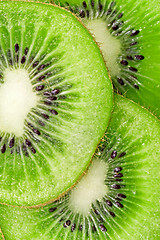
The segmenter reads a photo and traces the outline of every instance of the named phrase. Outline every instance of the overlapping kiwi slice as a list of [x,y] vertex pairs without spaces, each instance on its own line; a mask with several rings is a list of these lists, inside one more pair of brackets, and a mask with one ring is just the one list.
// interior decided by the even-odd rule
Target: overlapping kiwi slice
[[127,97],[146,107],[160,118],[160,109],[159,105],[160,99],[160,82],[159,78],[160,66],[160,23],[159,25],[160,18],[159,14],[160,6],[159,1],[139,0],[78,0],[55,0],[55,2],[73,12],[81,19],[83,24],[87,27],[95,38],[103,54],[106,65],[110,73],[114,85],[116,89]]
[[159,159],[160,151],[160,126],[159,121],[147,111],[136,104],[118,95],[115,98],[115,108],[107,131],[103,140],[100,144],[97,150],[89,169],[81,180],[68,194],[57,201],[42,208],[34,209],[27,209],[10,207],[1,205],[0,210],[1,217],[0,222],[5,238],[14,240],[21,239],[39,239],[43,240],[74,239],[97,239],[121,239],[126,240],[131,239],[135,240],[158,239],[160,235],[160,208],[159,195],[160,191],[159,172],[160,163]]
[[1,1],[0,6],[0,202],[15,205],[31,206],[46,202],[59,196],[74,184],[88,165],[97,145],[104,133],[109,119],[112,107],[112,87],[100,52],[96,44],[88,32],[71,13],[57,7],[40,3]]

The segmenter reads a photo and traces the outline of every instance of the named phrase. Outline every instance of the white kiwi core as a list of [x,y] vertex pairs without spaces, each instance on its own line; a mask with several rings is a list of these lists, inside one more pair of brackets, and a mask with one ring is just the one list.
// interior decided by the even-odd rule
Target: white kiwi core
[[94,19],[92,20],[85,20],[84,23],[85,25],[89,30],[95,39],[99,46],[103,55],[107,67],[111,76],[115,76],[116,75],[120,72],[120,68],[117,62],[118,57],[121,53],[121,44],[120,40],[111,35],[111,34],[107,27],[106,22],[105,22],[101,19]]
[[105,180],[108,169],[107,164],[104,162],[99,160],[95,160],[91,165],[88,171],[81,180],[75,187],[72,191],[70,197],[69,201],[69,205],[72,211],[76,213],[82,214],[86,217],[88,215],[91,208],[92,202],[93,204],[96,200],[100,200],[99,201],[105,196],[108,191],[108,189],[105,183]]
[[24,69],[13,69],[11,70],[7,69],[4,73],[4,82],[5,83],[1,84],[0,91],[0,130],[3,132],[12,133],[16,135],[18,137],[23,135],[24,131],[24,121],[31,108],[35,107],[37,105],[38,99],[39,97],[33,91],[28,72]]

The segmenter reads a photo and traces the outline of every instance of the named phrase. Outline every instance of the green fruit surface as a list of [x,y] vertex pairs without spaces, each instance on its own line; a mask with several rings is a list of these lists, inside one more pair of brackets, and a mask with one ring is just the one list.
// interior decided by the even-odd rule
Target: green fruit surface
[[[77,0],[55,0],[55,3],[65,7],[75,13],[81,20],[84,25],[89,26],[89,23],[95,19],[101,20],[102,23],[106,23],[106,31],[109,31],[111,36],[119,41],[121,46],[121,52],[117,58],[117,62],[121,70],[118,74],[116,71],[117,67],[115,66],[115,71],[110,72],[113,83],[116,89],[117,89],[128,98],[132,99],[140,105],[144,106],[154,114],[160,117],[160,80],[159,76],[160,68],[160,17],[159,13],[160,9],[160,2],[156,0],[155,1],[143,0],[127,0],[129,1],[121,0],[112,1],[108,0],[96,1],[85,0],[87,1]],[[100,41],[96,37],[94,30],[91,26],[90,30],[97,41],[103,53],[103,49],[101,47],[102,43],[108,42],[108,39],[103,39],[103,36],[100,37],[105,41]],[[130,36],[132,30],[139,30],[138,34],[134,36]],[[98,35],[105,33],[105,29],[101,29],[101,25],[98,30]],[[123,60],[127,60],[128,64],[124,67],[120,62]],[[141,60],[136,58],[136,54],[145,57]],[[110,42],[110,47],[114,49],[114,43]],[[111,27],[118,26],[118,29],[114,31]],[[107,68],[108,66],[108,58],[105,58]],[[136,71],[128,69],[131,67],[137,69]],[[123,14],[123,16],[119,18],[119,14]],[[122,84],[118,82],[119,77]],[[137,44],[131,46],[131,44],[135,43]],[[127,59],[128,56],[133,59]],[[106,12],[111,9],[110,13]]]
[[[33,93],[38,95],[40,99],[38,105],[28,114],[24,124],[24,135],[20,137],[15,136],[15,145],[12,152],[9,144],[9,140],[13,134],[9,132],[0,132],[2,139],[0,143],[0,202],[13,205],[26,206],[41,204],[56,198],[63,193],[73,185],[81,175],[88,165],[98,143],[103,135],[108,123],[112,108],[112,86],[107,74],[105,66],[99,50],[94,41],[88,32],[72,14],[63,9],[50,5],[39,3],[33,3],[2,1],[0,4],[0,49],[1,53],[0,60],[0,71],[3,78],[3,68],[11,71],[15,69],[22,69],[26,70],[33,81]],[[50,73],[51,77],[46,78],[42,81],[44,90],[40,92],[35,91],[35,86],[40,83],[35,78],[37,67],[33,67],[35,61],[39,61],[40,58],[43,64],[38,67],[43,69],[43,74]],[[56,88],[60,92],[57,96],[52,97],[53,102],[45,103],[44,98],[45,91],[50,91]],[[25,146],[25,141],[29,136],[34,148]],[[15,61],[16,57],[15,48],[16,44],[19,44],[19,60]],[[40,111],[48,114],[48,120],[42,119]],[[23,56],[26,46],[29,50],[27,56]],[[39,124],[40,120],[45,120],[45,124]],[[12,56],[8,57],[8,50],[10,50]],[[50,113],[56,110],[58,115]],[[6,82],[1,80],[1,87]],[[1,98],[1,103],[6,100]],[[21,60],[26,59],[25,63]],[[28,152],[26,155],[26,148]]]
[[[98,200],[92,203],[89,214],[86,217],[73,212],[69,207],[68,200],[70,196],[70,192],[60,200],[56,202],[39,209],[23,209],[0,205],[0,224],[6,240],[28,240],[32,239],[51,240],[65,239],[69,240],[74,239],[78,240],[91,239],[108,239],[115,240],[119,239],[128,240],[128,239],[135,240],[158,240],[160,237],[160,204],[159,200],[160,192],[159,172],[160,164],[160,126],[159,121],[147,111],[136,104],[118,95],[115,98],[115,108],[107,131],[104,140],[100,145],[96,154],[93,159],[106,162],[108,166],[108,172],[105,181],[109,190],[101,201]],[[122,182],[117,183],[122,187],[119,189],[113,189],[112,186],[115,183],[115,178],[111,177],[115,174],[112,170],[116,167],[122,167],[121,173],[123,173]],[[117,207],[114,199],[117,193],[125,194],[126,198],[122,198],[120,202],[123,206],[122,208]],[[106,205],[106,199],[110,199],[113,204],[112,208]],[[71,220],[69,227],[64,227],[65,222],[69,219]],[[111,157],[111,153],[115,150],[118,152],[115,158]],[[105,227],[107,231],[102,231],[100,227],[101,223]],[[111,211],[116,215],[113,218],[109,213]],[[75,222],[77,224],[73,232],[72,227]],[[80,232],[79,228],[80,224],[83,228]],[[95,215],[95,209],[100,213]],[[122,156],[119,155],[125,152]],[[94,225],[94,231],[92,230]]]

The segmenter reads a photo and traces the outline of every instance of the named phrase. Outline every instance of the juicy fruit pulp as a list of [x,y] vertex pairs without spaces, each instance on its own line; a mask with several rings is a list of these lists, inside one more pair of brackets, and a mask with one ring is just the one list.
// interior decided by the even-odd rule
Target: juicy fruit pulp
[[[0,225],[6,239],[23,239],[27,240],[32,239],[52,240],[65,239],[113,239],[111,240],[121,239],[125,240],[132,239],[150,239],[157,240],[159,237],[160,219],[160,205],[159,200],[160,186],[159,179],[160,175],[157,170],[160,166],[159,156],[160,152],[160,126],[159,121],[146,110],[120,96],[115,96],[115,106],[108,129],[103,140],[100,144],[93,159],[93,163],[86,174],[76,186],[64,197],[54,203],[39,209],[23,209],[6,206],[0,206],[0,213],[2,217],[0,220]],[[86,194],[91,199],[82,204],[81,201],[84,201]],[[100,189],[94,193],[96,186]],[[88,192],[85,190],[88,185]],[[75,195],[78,195],[79,199]]]
[[160,64],[160,27],[159,20],[160,22],[159,12],[160,6],[158,1],[138,0],[130,0],[126,1],[118,0],[112,1],[108,0],[104,1],[89,0],[85,1],[81,0],[55,0],[55,3],[59,4],[69,10],[73,12],[81,19],[83,24],[87,27],[95,38],[102,52],[112,79],[115,88],[127,97],[147,108],[154,114],[160,117],[160,109],[159,105],[160,99],[160,82],[159,78]]
[[[82,26],[72,14],[60,8],[39,3],[11,2],[0,2],[0,124],[0,202],[15,205],[31,206],[44,203],[59,196],[74,184],[86,168],[106,128],[112,107],[112,87],[104,64],[98,48],[86,29]],[[96,57],[94,61],[90,60]]]

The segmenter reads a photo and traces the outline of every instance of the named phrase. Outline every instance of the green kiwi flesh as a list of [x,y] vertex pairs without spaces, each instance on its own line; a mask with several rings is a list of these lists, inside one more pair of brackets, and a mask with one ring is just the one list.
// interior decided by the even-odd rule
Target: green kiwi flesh
[[160,204],[159,199],[160,189],[159,174],[160,163],[159,159],[160,151],[160,125],[158,120],[146,110],[134,103],[116,94],[115,99],[115,106],[108,129],[94,156],[88,171],[78,184],[65,196],[53,203],[41,208],[33,209],[16,208],[9,206],[0,205],[0,225],[6,239],[11,240],[18,240],[23,239],[27,240],[34,239],[49,240],[68,239],[66,240],[74,239],[78,240],[87,239],[110,239],[115,240],[119,239],[128,240],[144,240],[148,239],[157,240],[160,236]]
[[30,206],[44,203],[56,198],[70,188],[77,180],[88,165],[100,140],[104,133],[109,120],[112,108],[112,86],[107,74],[106,68],[98,47],[88,32],[71,13],[58,7],[40,3],[34,3],[4,1],[0,3],[0,160],[0,202],[13,205],[24,206]]
[[160,117],[160,109],[159,105],[160,99],[160,81],[159,77],[160,67],[160,23],[159,25],[160,18],[159,13],[160,5],[159,1],[140,0],[114,0],[116,1],[104,0],[55,0],[55,3],[59,4],[77,15],[81,19],[83,24],[88,28],[95,38],[103,54],[106,65],[110,73],[115,89],[119,89],[119,92],[150,110],[154,114]]

